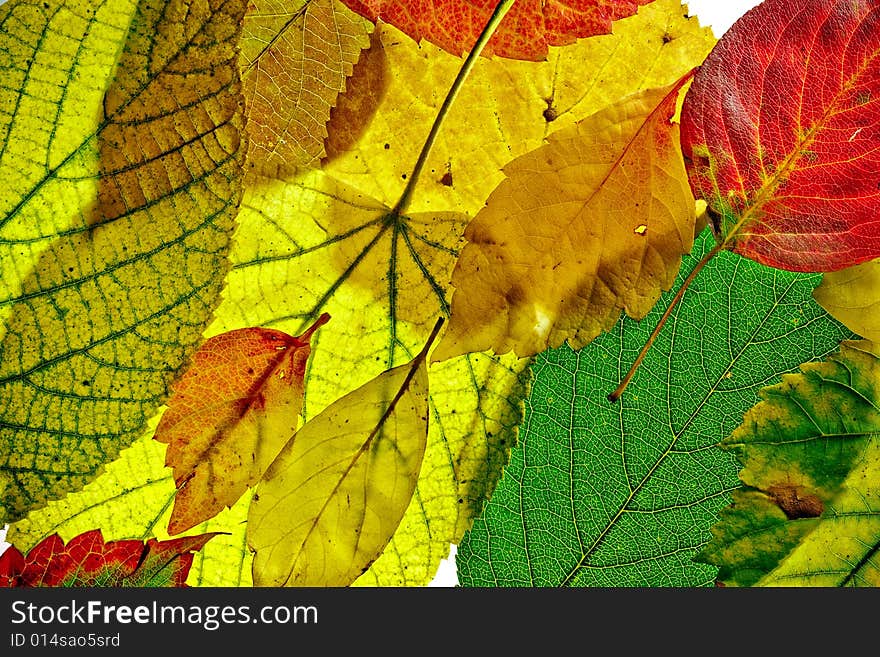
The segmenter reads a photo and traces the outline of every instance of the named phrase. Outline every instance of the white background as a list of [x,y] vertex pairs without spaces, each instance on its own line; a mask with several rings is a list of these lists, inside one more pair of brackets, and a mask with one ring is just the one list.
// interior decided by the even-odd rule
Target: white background
[[[690,0],[687,4],[689,8],[689,13],[698,17],[702,26],[711,26],[716,37],[720,37],[733,23],[749,9],[759,4],[759,0]],[[435,578],[430,586],[454,586],[458,583],[454,560],[455,556],[455,546],[452,546],[450,557],[442,562]],[[7,545],[3,542],[6,532],[0,528],[0,554]],[[1,5],[7,0],[0,0]]]
[[[701,25],[712,27],[715,36],[719,37],[741,16],[748,10],[760,4],[760,0],[691,0],[685,3],[689,9],[689,14],[698,17]],[[458,584],[454,560],[456,546],[452,546],[451,557],[442,562],[435,578],[430,585],[435,586],[454,586]]]

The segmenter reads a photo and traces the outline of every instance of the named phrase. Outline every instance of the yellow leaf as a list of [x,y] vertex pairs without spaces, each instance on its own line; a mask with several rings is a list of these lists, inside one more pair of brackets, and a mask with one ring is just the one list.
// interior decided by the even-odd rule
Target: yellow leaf
[[0,318],[3,322],[0,369],[0,518],[13,519],[85,484],[138,435],[165,398],[168,384],[196,347],[216,304],[228,266],[229,239],[241,193],[241,104],[236,51],[245,1],[186,1],[125,3],[57,0],[50,2],[11,2],[0,7],[0,66],[4,71],[0,111],[0,170],[6,183],[0,192]]
[[255,552],[253,567],[256,586],[348,586],[371,565],[389,542],[412,498],[426,446],[428,422],[428,384],[426,354],[440,327],[439,321],[427,344],[411,363],[389,370],[335,402],[303,426],[286,445],[265,474],[254,495],[248,518],[248,542]]
[[243,28],[240,63],[242,80],[247,103],[247,123],[250,140],[248,154],[249,167],[254,171],[266,173],[313,164],[324,155],[325,126],[332,108],[363,48],[367,48],[372,24],[354,13],[337,0],[298,0],[291,2],[276,0],[252,0]]
[[674,281],[684,253],[691,251],[696,208],[678,144],[678,125],[671,122],[681,84],[632,95],[565,130],[550,135],[548,144],[511,162],[504,170],[506,177],[465,231],[467,241],[451,278],[455,290],[449,327],[433,357],[439,361],[463,353],[488,350],[528,357],[568,340],[573,348],[580,348],[616,323],[623,308],[633,318],[642,319]]
[[834,317],[854,332],[880,345],[880,260],[873,260],[856,266],[825,274],[821,283],[814,292],[814,296],[818,303]]

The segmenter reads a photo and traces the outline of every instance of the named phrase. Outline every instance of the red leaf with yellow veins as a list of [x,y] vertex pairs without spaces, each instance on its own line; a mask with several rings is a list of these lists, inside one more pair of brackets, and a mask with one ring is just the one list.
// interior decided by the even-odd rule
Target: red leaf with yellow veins
[[[639,6],[647,4],[653,0],[519,0],[514,4],[483,52],[485,56],[492,55],[516,59],[539,61],[546,58],[549,46],[561,46],[573,43],[575,39],[611,33],[612,22],[635,14]],[[382,20],[393,25],[416,40],[424,39],[455,55],[459,55],[471,49],[498,4],[496,0],[341,0],[351,9],[372,21]]]
[[8,548],[0,558],[0,587],[183,587],[192,564],[194,551],[200,550],[215,534],[205,534],[164,541],[121,540],[105,542],[100,529],[95,529],[76,536],[66,544],[57,533],[45,538],[24,556],[14,547]]
[[178,490],[168,528],[170,534],[180,533],[214,516],[225,507],[234,504],[247,488],[257,483],[280,450],[296,431],[302,406],[304,374],[310,351],[309,339],[314,331],[330,319],[325,313],[302,336],[294,337],[280,331],[262,328],[248,328],[231,331],[209,338],[196,353],[189,368],[176,385],[154,436],[156,440],[168,444],[165,463],[172,468]]
[[766,265],[796,271],[834,271],[880,256],[880,0],[767,0],[740,19],[721,39],[695,78],[684,105],[682,119],[682,145],[688,164],[690,181],[696,196],[708,202],[716,234],[724,247]]

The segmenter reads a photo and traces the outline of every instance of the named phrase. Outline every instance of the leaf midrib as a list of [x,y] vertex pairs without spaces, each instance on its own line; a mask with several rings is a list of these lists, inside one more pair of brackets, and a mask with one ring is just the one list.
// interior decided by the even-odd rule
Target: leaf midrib
[[792,280],[764,314],[761,321],[752,332],[739,351],[734,356],[729,364],[710,387],[696,406],[695,410],[682,426],[673,436],[672,440],[660,456],[638,484],[631,490],[626,499],[589,547],[582,555],[578,562],[561,581],[560,587],[568,586],[581,569],[585,567],[588,559],[601,545],[606,537],[626,511],[640,490],[648,483],[652,476],[673,450],[678,440],[694,420],[699,412],[723,380],[725,375],[754,343],[755,338],[772,315],[772,311],[789,292],[797,280]]

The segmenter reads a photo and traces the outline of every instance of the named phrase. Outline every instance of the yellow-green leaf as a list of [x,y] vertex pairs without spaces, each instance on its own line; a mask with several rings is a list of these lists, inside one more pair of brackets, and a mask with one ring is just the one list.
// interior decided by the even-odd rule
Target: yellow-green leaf
[[547,144],[514,160],[503,169],[507,179],[496,189],[465,231],[467,241],[451,278],[455,288],[449,327],[433,356],[439,360],[474,351],[514,352],[519,356],[531,356],[568,341],[576,350],[616,324],[623,309],[634,319],[642,319],[674,281],[683,256],[692,247],[696,208],[678,143],[678,125],[673,122],[681,83],[634,94],[563,130],[551,134]]
[[236,53],[245,0],[225,2],[143,1],[135,8],[128,2],[30,2],[21,0],[0,6],[0,68],[5,70],[0,109],[0,167],[7,183],[0,192],[0,319],[3,323],[0,353],[0,517],[14,519],[88,482],[134,438],[166,397],[168,384],[201,340],[226,275],[229,243],[241,191],[241,98]]
[[856,266],[825,274],[822,283],[816,288],[814,295],[817,301],[833,316],[855,333],[876,343],[880,343],[880,260],[873,260]]
[[247,121],[249,137],[248,161],[250,169],[264,173],[313,164],[324,155],[325,126],[333,106],[362,50],[368,46],[372,24],[354,13],[337,0],[298,0],[291,2],[276,0],[253,0],[244,21],[241,49],[242,82],[247,100]]
[[428,422],[428,384],[426,354],[436,335],[436,330],[412,363],[393,368],[330,405],[301,428],[278,455],[255,490],[248,517],[247,540],[255,552],[253,571],[255,585],[272,586],[348,586],[370,566],[391,539],[412,498],[426,447]]
[[875,439],[865,451],[860,461],[843,483],[840,493],[834,498],[832,505],[815,527],[774,570],[758,582],[758,586],[840,587],[880,587],[880,446]]
[[874,343],[864,341],[843,343],[840,350],[822,362],[805,363],[797,374],[784,375],[782,383],[761,390],[762,401],[746,413],[742,424],[721,445],[735,453],[743,465],[739,475],[746,488],[735,496],[733,505],[721,513],[721,521],[713,529],[713,538],[699,559],[720,567],[719,577],[725,585],[776,585],[825,586],[878,585],[880,538],[880,352]]

